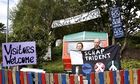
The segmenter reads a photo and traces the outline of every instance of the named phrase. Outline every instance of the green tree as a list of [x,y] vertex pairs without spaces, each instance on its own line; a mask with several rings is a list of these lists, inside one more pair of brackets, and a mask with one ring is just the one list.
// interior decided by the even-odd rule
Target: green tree
[[0,23],[0,30],[1,32],[5,32],[5,27],[3,23]]
[[[12,26],[13,32],[11,35],[11,39],[12,43],[13,41],[17,42],[32,41],[36,41],[37,60],[37,65],[32,66],[35,67],[42,67],[43,57],[44,57],[46,52],[47,52],[47,48],[50,42],[53,38],[53,37],[48,35],[49,33],[50,27],[49,29],[48,24],[50,24],[48,19],[45,18],[47,17],[42,15],[49,15],[44,11],[43,10],[43,9],[47,8],[46,6],[44,7],[43,3],[47,3],[39,0],[22,0],[18,3],[17,8],[19,9],[13,9],[13,12],[11,12],[11,19],[13,22]],[[50,1],[48,1],[47,4],[49,4],[48,2]],[[42,10],[41,9],[42,7]],[[42,13],[43,12],[45,13]]]
[[[128,39],[128,35],[133,33],[140,28],[140,19],[135,17],[137,16],[136,11],[138,11],[140,7],[140,1],[138,0],[120,0],[116,2],[115,0],[114,1],[106,0],[81,0],[79,3],[79,0],[20,0],[20,1],[17,6],[17,8],[14,8],[11,13],[11,19],[13,23],[12,25],[13,33],[11,41],[36,41],[37,45],[37,51],[38,59],[42,58],[43,54],[46,50],[49,42],[53,43],[56,39],[60,38],[62,39],[64,35],[82,31],[92,31],[103,32],[107,32],[109,35],[110,40],[113,39],[111,44],[114,44],[116,40],[116,42],[121,41],[123,45],[121,51],[125,48]],[[84,22],[72,25],[65,26],[57,28],[52,29],[51,27],[52,21],[57,20],[68,18],[83,13],[88,12],[95,9],[95,8],[99,8],[101,13],[101,18],[99,18]],[[113,37],[112,28],[109,13],[109,8],[114,6],[112,5],[116,5],[121,8],[123,26],[125,31],[125,38],[115,39]],[[50,31],[52,32],[50,35]]]
[[0,42],[0,63],[2,60],[2,43],[5,43],[6,35],[6,34],[2,32],[5,32],[5,27],[3,23],[0,23],[0,39],[1,37]]

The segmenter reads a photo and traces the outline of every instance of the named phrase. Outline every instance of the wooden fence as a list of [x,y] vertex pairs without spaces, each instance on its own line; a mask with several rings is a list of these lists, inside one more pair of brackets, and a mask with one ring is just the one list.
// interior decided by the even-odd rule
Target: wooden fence
[[86,75],[86,77],[83,77],[81,73],[81,75],[68,74],[62,73],[37,73],[29,72],[15,71],[4,69],[0,69],[0,84],[140,84],[140,69],[130,70],[107,71],[103,72],[97,73],[92,72],[92,73]]

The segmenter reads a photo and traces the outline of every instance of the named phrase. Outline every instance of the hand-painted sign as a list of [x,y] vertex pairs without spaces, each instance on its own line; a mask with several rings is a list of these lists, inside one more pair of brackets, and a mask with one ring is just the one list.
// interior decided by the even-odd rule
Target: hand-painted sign
[[[84,74],[84,75],[88,73],[95,72],[101,72],[110,70],[114,71],[115,70],[119,70],[121,69],[120,62],[120,48],[119,44],[115,44],[117,45],[114,45],[98,49],[94,49],[94,48],[90,50],[86,50],[81,52],[82,54],[82,56],[83,64],[72,65],[72,73],[75,73],[75,67],[78,66],[79,66],[79,74]],[[78,58],[77,60],[79,60]],[[83,70],[80,70],[81,69]]]
[[86,21],[100,17],[101,17],[100,12],[100,10],[98,9],[94,9],[96,10],[93,10],[89,12],[85,13],[72,17],[60,20],[57,20],[53,21],[52,25],[50,26],[53,28],[64,26],[72,24],[74,24]]
[[35,42],[16,42],[14,43],[2,43],[2,50],[3,62],[3,66],[10,66],[25,65],[32,64],[36,64],[36,49]]
[[122,24],[121,19],[121,13],[119,7],[113,7],[111,8],[110,9],[110,15],[112,23],[113,30],[114,36],[114,38],[120,38],[125,36]]

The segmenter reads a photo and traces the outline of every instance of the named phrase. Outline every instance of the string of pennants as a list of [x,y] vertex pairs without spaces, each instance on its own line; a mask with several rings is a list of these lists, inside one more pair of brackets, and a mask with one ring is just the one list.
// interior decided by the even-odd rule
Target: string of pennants
[[[78,75],[74,74],[55,73],[37,73],[29,72],[15,71],[4,69],[0,69],[0,84],[33,84],[35,83],[36,84],[140,84],[140,69],[131,70],[109,71],[102,72],[96,73],[97,72],[92,72],[89,74],[87,74],[85,78],[81,75],[83,74]],[[33,83],[33,80],[35,82]]]

